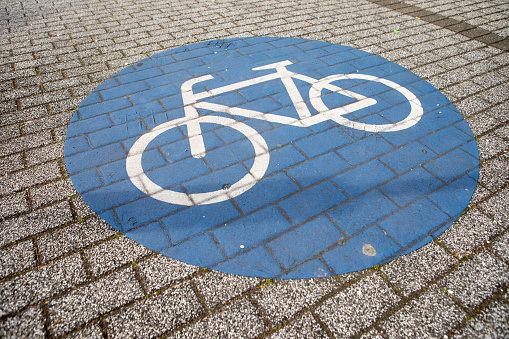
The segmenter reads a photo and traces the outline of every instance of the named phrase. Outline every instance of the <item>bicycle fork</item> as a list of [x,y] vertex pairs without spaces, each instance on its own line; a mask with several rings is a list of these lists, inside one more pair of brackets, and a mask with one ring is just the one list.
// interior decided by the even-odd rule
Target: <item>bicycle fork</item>
[[277,79],[281,79],[287,91],[298,114],[300,119],[310,118],[311,114],[293,80],[296,74],[286,69],[286,66],[291,65],[291,61],[286,60],[251,69],[255,71],[259,70],[276,69],[275,73],[270,74],[228,85],[211,90],[198,93],[193,93],[192,86],[199,82],[213,79],[212,75],[207,75],[188,80],[182,84],[181,90],[184,107],[185,115],[187,119],[187,127],[190,146],[192,156],[196,158],[203,158],[206,152],[199,122],[196,120],[199,116],[196,106],[198,100],[257,84],[268,81]]

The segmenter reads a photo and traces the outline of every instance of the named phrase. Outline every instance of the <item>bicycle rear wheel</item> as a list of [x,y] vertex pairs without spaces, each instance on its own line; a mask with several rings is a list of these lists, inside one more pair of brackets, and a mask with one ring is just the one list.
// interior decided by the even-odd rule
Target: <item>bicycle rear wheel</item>
[[161,134],[173,128],[187,124],[190,119],[184,118],[175,120],[164,123],[158,126],[141,136],[132,146],[126,159],[126,169],[132,183],[141,191],[153,198],[167,203],[188,206],[211,204],[221,202],[235,197],[245,192],[255,185],[264,175],[267,169],[270,159],[267,145],[264,139],[256,130],[245,124],[230,118],[210,115],[212,116],[201,116],[195,119],[200,123],[210,123],[224,126],[232,128],[243,134],[251,143],[254,149],[255,155],[254,162],[247,174],[228,188],[208,192],[188,194],[163,188],[152,181],[145,173],[142,166],[142,157],[145,150],[151,141]]

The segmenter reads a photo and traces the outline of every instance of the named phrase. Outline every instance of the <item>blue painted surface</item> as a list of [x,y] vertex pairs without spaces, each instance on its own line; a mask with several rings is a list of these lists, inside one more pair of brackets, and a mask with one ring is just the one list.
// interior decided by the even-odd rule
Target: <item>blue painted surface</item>
[[[70,123],[65,144],[66,167],[75,186],[86,202],[107,222],[141,244],[175,259],[229,273],[259,277],[288,279],[322,277],[359,270],[383,263],[423,246],[450,226],[467,206],[476,186],[479,164],[477,146],[469,126],[449,100],[431,85],[404,68],[372,54],[345,46],[298,39],[263,37],[202,42],[165,51],[126,68],[102,84],[83,101]],[[203,158],[192,157],[186,122],[171,127],[149,141],[141,158],[141,166],[146,178],[163,189],[191,197],[208,192],[228,192],[234,184],[249,173],[256,161],[255,146],[239,131],[219,121],[239,121],[265,141],[270,156],[266,170],[247,191],[225,201],[187,206],[175,200],[171,202],[158,200],[139,189],[129,177],[126,159],[130,150],[141,137],[167,123],[186,117],[181,86],[187,81],[211,74],[211,79],[195,82],[191,88],[194,94],[276,73],[274,68],[255,71],[251,69],[287,60],[285,69],[316,80],[338,74],[367,75],[387,79],[409,90],[421,102],[424,114],[416,124],[398,131],[376,133],[341,125],[331,119],[305,126],[267,120],[268,115],[298,119],[299,115],[281,79],[259,83],[197,100],[222,105],[217,111],[198,107],[198,115],[229,118],[200,123],[206,152]],[[380,82],[354,78],[332,81],[333,85],[376,100],[376,104],[342,115],[346,119],[369,124],[391,124],[404,120],[411,107],[403,94]],[[324,88],[321,99],[329,110],[354,103],[358,100]],[[294,78],[295,87],[312,117],[320,114],[310,96],[310,83]],[[225,110],[225,106],[259,112],[257,117],[240,116]]]

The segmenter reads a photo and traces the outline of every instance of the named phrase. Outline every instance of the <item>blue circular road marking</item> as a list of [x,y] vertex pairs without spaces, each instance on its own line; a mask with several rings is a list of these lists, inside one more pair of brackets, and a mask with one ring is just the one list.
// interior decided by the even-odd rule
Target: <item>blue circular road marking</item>
[[303,278],[322,277],[359,270],[383,263],[421,247],[446,230],[467,206],[477,184],[479,159],[476,143],[469,126],[449,100],[431,85],[403,67],[372,54],[341,45],[298,39],[261,37],[202,42],[165,51],[127,67],[99,86],[84,100],[73,117],[66,134],[65,155],[67,169],[76,188],[87,204],[106,221],[129,237],[155,251],[184,262],[234,274],[270,278]]

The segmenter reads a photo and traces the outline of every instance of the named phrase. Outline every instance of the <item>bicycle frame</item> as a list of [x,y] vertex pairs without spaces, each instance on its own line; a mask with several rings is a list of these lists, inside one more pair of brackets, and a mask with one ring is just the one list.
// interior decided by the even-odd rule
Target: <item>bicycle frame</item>
[[[376,100],[341,88],[332,84],[328,81],[319,80],[290,71],[285,68],[293,63],[287,60],[253,68],[255,70],[276,69],[274,73],[216,88],[211,90],[198,93],[193,92],[192,86],[197,83],[213,79],[212,75],[207,75],[188,80],[182,84],[181,89],[185,115],[188,120],[187,125],[192,157],[201,158],[205,156],[205,148],[200,126],[196,119],[199,115],[197,108],[207,109],[218,112],[224,112],[229,114],[264,120],[272,122],[300,127],[308,127],[326,120],[333,120],[342,115],[376,104]],[[299,119],[241,108],[227,106],[213,103],[197,101],[228,92],[248,87],[265,82],[281,79],[298,114]],[[357,100],[356,102],[342,106],[340,112],[327,113],[332,111],[325,107],[320,109],[320,104],[315,101],[321,97],[321,92],[323,88],[342,94]],[[309,91],[315,95],[309,99],[319,114],[312,116],[309,110],[292,78],[301,80],[311,84],[315,91]]]

